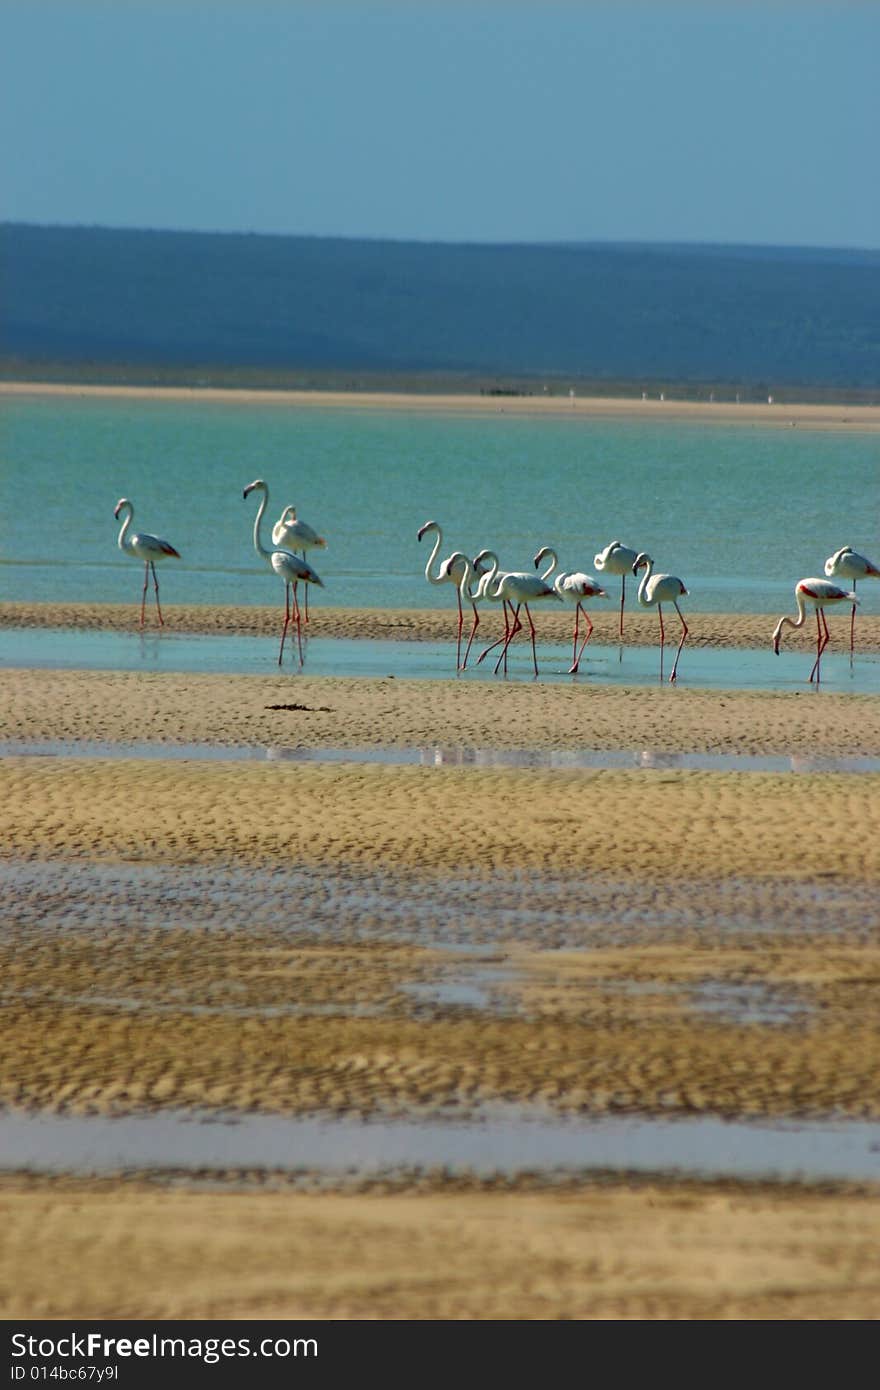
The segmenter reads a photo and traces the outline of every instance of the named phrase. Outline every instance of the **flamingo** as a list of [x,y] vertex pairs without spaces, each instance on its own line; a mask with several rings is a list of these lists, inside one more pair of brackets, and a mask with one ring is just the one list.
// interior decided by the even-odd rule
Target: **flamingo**
[[[842,578],[852,581],[853,590],[855,594],[856,583],[860,578],[872,577],[880,579],[880,568],[866,557],[856,552],[848,545],[837,551],[826,560],[824,567],[825,574],[830,578]],[[850,652],[854,651],[854,623],[857,604],[852,604],[851,619]]]
[[[323,587],[323,582],[308,562],[289,551],[280,548],[269,550],[263,546],[260,536],[260,527],[268,502],[268,487],[264,480],[256,479],[243,490],[243,500],[254,490],[262,491],[262,498],[255,518],[253,538],[255,550],[285,582],[285,621],[282,629],[278,663],[282,665],[283,651],[286,634],[292,615],[296,625],[300,665],[303,661],[300,612],[297,597],[297,586],[299,582]],[[293,592],[293,611],[291,615],[291,585]]]
[[786,615],[780,618],[774,631],[772,640],[773,650],[778,656],[782,629],[786,624],[796,630],[804,625],[806,614],[805,605],[810,604],[815,608],[817,621],[817,655],[809,677],[810,683],[815,678],[818,685],[820,678],[820,659],[829,639],[827,620],[823,611],[826,606],[848,601],[855,606],[859,601],[854,591],[847,591],[826,579],[810,577],[800,580],[795,587],[795,597],[798,610],[798,619],[793,619]]
[[144,627],[145,617],[145,605],[149,576],[152,571],[159,625],[164,625],[159,598],[159,588],[155,567],[156,563],[167,558],[181,558],[179,552],[167,541],[145,532],[133,533],[130,537],[127,532],[135,514],[132,502],[126,498],[121,498],[116,505],[113,517],[118,520],[122,511],[127,512],[119,533],[117,544],[120,550],[135,559],[144,563],[144,579],[140,625]]
[[[295,506],[289,505],[284,510],[272,530],[272,541],[275,546],[297,552],[305,559],[307,550],[315,548],[325,548],[327,544],[326,539],[320,535],[307,523],[297,518]],[[307,585],[305,592],[305,620],[308,624],[309,590]]]
[[[496,674],[503,661],[505,673],[507,672],[507,656],[509,645],[522,626],[519,616],[520,608],[524,608],[529,622],[535,677],[538,673],[535,643],[536,632],[529,608],[530,603],[550,599],[562,601],[560,594],[537,575],[521,572],[498,572],[499,561],[494,552],[486,551],[480,554],[484,561],[491,558],[494,563],[490,571],[480,579],[477,597],[502,602],[505,622],[505,634],[479,654],[478,665],[493,648],[503,644],[502,650],[493,669]],[[469,565],[461,581],[460,589],[469,599],[473,569]]]
[[[425,522],[418,532],[419,543],[425,534],[435,531],[436,539],[425,568],[425,576],[429,583],[436,585],[449,582],[456,586],[458,609],[457,653],[456,669],[465,669],[475,633],[480,621],[476,604],[483,595],[471,596],[469,591],[466,596],[472,607],[474,619],[463,663],[461,659],[461,645],[463,622],[462,589],[461,581],[467,573],[467,565],[471,563],[462,552],[455,552],[440,563],[436,574],[432,574],[431,570],[442,545],[442,529],[435,520]],[[471,574],[482,575],[482,560],[487,552],[481,552],[471,565]]]
[[654,560],[643,551],[637,556],[632,568],[633,575],[637,575],[639,569],[644,567],[646,571],[638,590],[638,603],[645,608],[657,605],[660,628],[661,679],[663,664],[663,652],[665,637],[662,609],[663,602],[671,602],[675,608],[682,625],[682,633],[669,681],[673,684],[676,680],[678,660],[689,630],[678,606],[678,598],[689,592],[680,578],[672,575],[653,573]]
[[[597,597],[607,597],[607,593],[593,576],[580,572],[560,572],[551,583],[563,601],[575,604],[575,624],[573,640],[573,663],[569,670],[569,674],[577,673],[582,653],[593,631],[593,625],[583,605],[584,600]],[[558,563],[556,551],[548,546],[543,546],[533,559],[536,569],[544,558],[549,558],[551,562],[541,576],[546,583]],[[578,650],[579,621],[582,614],[587,625],[587,632]]]
[[623,637],[623,618],[625,598],[625,582],[627,574],[633,572],[633,566],[639,554],[615,540],[605,547],[605,549],[594,556],[594,565],[597,571],[620,575],[622,579],[619,622],[619,637]]

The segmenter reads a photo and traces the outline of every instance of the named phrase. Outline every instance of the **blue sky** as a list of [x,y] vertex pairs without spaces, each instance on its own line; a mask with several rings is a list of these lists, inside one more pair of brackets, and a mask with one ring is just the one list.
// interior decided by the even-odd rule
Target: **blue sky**
[[880,247],[880,4],[799,0],[581,3],[573,0],[175,0],[0,0],[0,220],[52,223],[470,241],[691,241]]

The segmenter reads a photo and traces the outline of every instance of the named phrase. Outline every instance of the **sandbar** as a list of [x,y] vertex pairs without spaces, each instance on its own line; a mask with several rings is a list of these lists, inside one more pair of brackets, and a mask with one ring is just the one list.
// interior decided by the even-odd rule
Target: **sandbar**
[[[790,757],[880,755],[880,697],[811,691],[763,693],[413,681],[4,669],[0,686],[3,737],[46,747],[46,755],[0,759],[0,955],[4,993],[0,1105],[34,1114],[151,1115],[167,1109],[350,1117],[479,1115],[490,1104],[541,1106],[558,1117],[623,1115],[838,1122],[880,1118],[880,774],[829,772],[532,769],[485,766],[400,766],[57,755],[58,742],[277,747],[463,747],[780,753]],[[525,1174],[488,1180],[429,1171],[341,1185],[264,1170],[51,1177],[7,1172],[0,1181],[4,1231],[0,1302],[3,1317],[306,1318],[872,1318],[880,1315],[880,1184],[687,1181],[670,1174]],[[493,972],[485,1007],[464,1008],[436,991],[477,960]],[[44,621],[43,607],[3,605],[0,621]],[[410,618],[419,639],[448,613]],[[276,612],[247,611],[233,621],[276,623]]]
[[74,398],[192,400],[222,404],[271,404],[297,409],[348,409],[427,413],[506,414],[541,418],[566,417],[687,421],[696,424],[736,424],[773,427],[873,431],[880,429],[880,405],[844,402],[805,402],[777,396],[766,401],[690,400],[653,395],[605,396],[545,392],[521,393],[436,392],[307,390],[170,386],[144,386],[117,384],[25,382],[0,381],[0,396],[58,396]]

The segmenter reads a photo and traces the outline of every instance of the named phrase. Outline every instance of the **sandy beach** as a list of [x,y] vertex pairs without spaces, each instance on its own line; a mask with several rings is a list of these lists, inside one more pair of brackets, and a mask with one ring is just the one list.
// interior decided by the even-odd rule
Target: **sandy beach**
[[[211,1111],[237,1115],[464,1118],[501,1104],[563,1118],[646,1116],[779,1122],[880,1119],[877,892],[880,875],[880,773],[682,771],[643,761],[629,770],[474,766],[287,763],[271,749],[387,748],[694,751],[808,758],[880,756],[880,698],[811,690],[777,693],[514,684],[480,688],[455,681],[297,677],[227,676],[4,669],[0,686],[3,738],[52,752],[98,743],[213,748],[214,757],[5,756],[0,765],[4,1009],[0,1103],[20,1114],[116,1116]],[[91,1176],[7,1173],[0,1184],[5,1233],[0,1302],[4,1317],[659,1318],[876,1317],[880,1312],[880,1188],[869,1183],[753,1181],[618,1173],[457,1175],[436,1169],[335,1181],[267,1166],[202,1173],[178,1170]],[[326,634],[449,639],[449,614],[322,611],[313,616]],[[4,624],[131,625],[133,608],[1,605]],[[167,610],[168,619],[188,631],[274,632],[275,610]],[[695,641],[749,645],[767,618],[694,618]],[[482,1007],[464,1007],[443,994],[476,965],[493,979]],[[219,755],[242,744],[265,750],[262,760],[230,761]],[[879,620],[859,619],[860,643],[876,651]]]
[[278,390],[214,388],[110,384],[0,381],[0,396],[59,396],[106,399],[136,397],[172,400],[201,399],[227,403],[271,403],[304,409],[371,409],[425,413],[445,411],[461,414],[485,413],[546,416],[579,414],[588,417],[618,419],[627,417],[684,420],[705,424],[734,423],[790,428],[880,430],[880,404],[790,401],[778,395],[766,401],[660,399],[658,395],[609,396],[554,394],[433,393],[429,394],[396,391]]

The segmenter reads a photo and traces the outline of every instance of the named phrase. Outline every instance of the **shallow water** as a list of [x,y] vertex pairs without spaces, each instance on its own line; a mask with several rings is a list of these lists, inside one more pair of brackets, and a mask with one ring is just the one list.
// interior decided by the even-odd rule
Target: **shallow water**
[[302,1174],[318,1168],[332,1178],[389,1175],[397,1171],[445,1168],[450,1174],[513,1175],[532,1172],[548,1177],[612,1169],[649,1173],[674,1172],[690,1176],[788,1180],[880,1180],[880,1124],[867,1122],[756,1123],[715,1120],[558,1119],[538,1110],[498,1105],[473,1120],[418,1121],[384,1118],[367,1121],[329,1117],[218,1116],[173,1112],[123,1118],[38,1116],[6,1111],[0,1114],[0,1169],[43,1172],[110,1173],[118,1171],[265,1169]]
[[[95,630],[0,628],[0,667],[194,673],[278,675],[276,638],[183,634],[171,632],[124,633]],[[521,645],[511,652],[508,676],[495,676],[489,663],[456,674],[454,643],[310,638],[304,644],[304,666],[286,655],[283,670],[292,675],[440,679],[454,679],[464,682],[534,682],[529,648]],[[813,655],[802,651],[773,653],[768,642],[767,649],[685,648],[679,661],[679,688],[815,691],[808,681]],[[546,683],[612,686],[651,686],[660,684],[659,647],[593,647],[585,657],[578,675],[569,676],[570,645],[538,645],[539,680]],[[829,651],[823,656],[821,690],[880,694],[880,654]],[[669,674],[675,648],[668,650],[664,673]]]
[[509,749],[428,746],[424,747],[306,748],[281,746],[148,743],[77,740],[53,740],[33,741],[0,739],[0,757],[47,757],[176,761],[264,761],[302,764],[343,763],[435,767],[506,767],[536,770],[581,770],[614,769],[785,772],[804,773],[827,772],[866,773],[880,771],[880,757],[861,756],[716,754],[647,750],[573,750]]
[[[449,589],[424,582],[429,540],[417,542],[417,530],[431,517],[445,528],[442,555],[492,546],[505,569],[530,570],[538,548],[553,544],[563,569],[591,571],[594,554],[614,539],[653,554],[660,569],[681,575],[700,611],[789,612],[795,581],[821,572],[825,558],[845,543],[874,557],[880,451],[878,435],[792,428],[779,408],[784,427],[664,420],[605,420],[578,416],[532,419],[498,412],[477,414],[346,408],[301,409],[288,402],[80,398],[7,398],[1,404],[0,475],[25,481],[0,514],[0,589],[10,601],[140,602],[142,568],[117,550],[116,501],[128,495],[137,507],[134,526],[168,539],[183,557],[165,564],[159,581],[167,603],[263,604],[282,601],[278,581],[252,550],[256,498],[242,499],[244,485],[260,476],[270,485],[269,524],[287,504],[327,538],[327,547],[310,553],[331,602],[338,607],[444,607]],[[865,584],[864,612],[878,612],[880,586]]]

